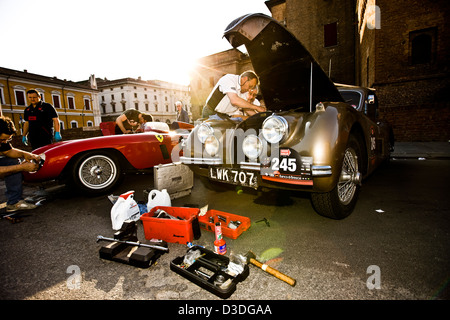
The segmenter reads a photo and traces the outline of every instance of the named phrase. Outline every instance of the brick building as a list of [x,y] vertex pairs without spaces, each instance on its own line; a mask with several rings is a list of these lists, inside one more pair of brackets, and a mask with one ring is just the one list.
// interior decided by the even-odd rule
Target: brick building
[[321,1],[309,0],[300,1],[292,0],[271,0],[265,2],[275,19],[284,23],[297,37],[314,56],[325,71],[331,71],[332,80],[338,82],[372,87],[376,89],[380,104],[380,115],[392,123],[396,141],[448,141],[450,137],[450,106],[445,94],[450,88],[449,66],[450,44],[448,16],[450,16],[450,6],[447,0],[424,0],[418,1],[396,0],[325,0]]
[[[450,89],[450,71],[449,67],[450,45],[450,25],[448,21],[450,14],[450,3],[446,0],[427,0],[415,1],[397,0],[393,1],[383,0],[377,0],[375,10],[365,5],[373,14],[377,15],[375,26],[371,29],[366,26],[366,33],[362,32],[360,23],[359,35],[362,39],[359,48],[359,65],[357,69],[361,70],[359,81],[363,84],[367,83],[376,88],[381,107],[380,111],[383,117],[393,124],[395,136],[398,141],[448,141],[450,137],[450,104],[447,95]],[[370,39],[365,43],[366,38]]]

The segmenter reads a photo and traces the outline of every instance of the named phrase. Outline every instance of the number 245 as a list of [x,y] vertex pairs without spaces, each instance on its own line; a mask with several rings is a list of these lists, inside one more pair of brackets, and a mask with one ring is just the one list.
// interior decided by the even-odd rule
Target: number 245
[[296,159],[294,158],[283,158],[282,157],[281,162],[279,158],[273,158],[272,161],[272,170],[276,170],[276,171],[280,170],[280,169],[284,171],[295,172],[297,169]]

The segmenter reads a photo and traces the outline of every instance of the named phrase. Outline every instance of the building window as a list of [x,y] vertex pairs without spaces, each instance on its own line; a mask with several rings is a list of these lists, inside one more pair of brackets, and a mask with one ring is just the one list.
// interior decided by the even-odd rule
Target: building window
[[23,90],[16,90],[18,89],[14,90],[15,94],[16,101],[16,105],[23,106],[27,105],[26,104],[25,95],[25,91]]
[[64,130],[64,122],[63,121],[59,121],[60,125],[60,130]]
[[70,124],[71,124],[71,128],[77,128],[78,126],[78,125],[77,121],[73,120],[72,120]]
[[0,104],[4,105],[5,103],[4,98],[4,94],[3,89],[4,88],[0,87]]
[[88,122],[87,120],[87,126],[89,127],[93,127],[93,122],[89,120]]
[[434,62],[434,58],[436,53],[436,40],[437,28],[429,28],[416,31],[410,32],[409,36],[410,50],[410,64],[414,65],[421,64],[425,64]]
[[126,103],[124,102],[122,102],[122,111],[125,111],[126,109]]
[[139,104],[137,103],[135,103],[135,109],[138,110],[139,110]]
[[85,110],[91,110],[90,103],[90,99],[86,98],[84,100],[84,106]]
[[324,47],[330,47],[335,46],[338,44],[337,37],[337,22],[335,22],[328,24],[324,25]]
[[43,91],[41,90],[36,90],[39,92],[41,99],[41,101],[45,102],[45,96]]
[[52,95],[53,106],[56,108],[61,108],[60,100],[60,96],[58,95]]
[[137,98],[137,93],[134,93],[134,98]]
[[68,101],[68,105],[69,109],[75,109],[75,104],[74,97],[70,96],[66,98],[69,100]]
[[147,102],[145,105],[145,110],[148,111],[149,111],[149,105]]

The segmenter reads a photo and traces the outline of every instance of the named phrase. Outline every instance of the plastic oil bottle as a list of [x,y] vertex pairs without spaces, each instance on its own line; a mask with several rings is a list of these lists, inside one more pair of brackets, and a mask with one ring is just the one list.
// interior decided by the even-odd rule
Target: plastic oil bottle
[[216,222],[215,225],[215,239],[214,243],[215,253],[222,255],[226,254],[227,250],[226,247],[226,243],[224,239],[223,238],[221,227],[221,223],[220,222]]

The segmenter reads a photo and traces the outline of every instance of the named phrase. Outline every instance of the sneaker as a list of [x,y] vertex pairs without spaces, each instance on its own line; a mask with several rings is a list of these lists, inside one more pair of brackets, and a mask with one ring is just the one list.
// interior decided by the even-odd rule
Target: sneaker
[[6,211],[9,212],[13,212],[22,210],[26,210],[35,209],[37,206],[33,204],[29,203],[28,203],[24,200],[20,200],[20,201],[14,204],[6,206]]

